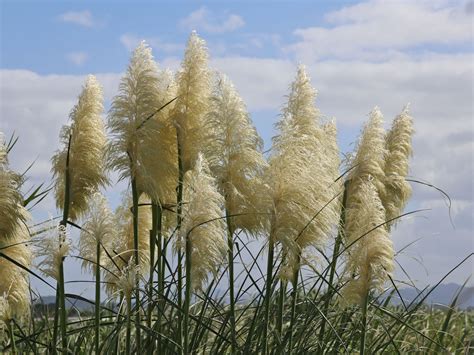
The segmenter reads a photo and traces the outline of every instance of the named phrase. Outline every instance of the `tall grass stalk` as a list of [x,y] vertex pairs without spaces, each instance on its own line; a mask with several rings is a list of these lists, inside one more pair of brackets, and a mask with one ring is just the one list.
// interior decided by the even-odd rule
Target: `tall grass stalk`
[[61,334],[62,354],[68,354],[67,345],[67,320],[65,303],[64,272],[63,262],[61,262],[59,268],[59,285],[60,290],[59,294],[60,314],[60,328]]
[[264,301],[265,307],[264,320],[263,339],[262,354],[266,355],[268,352],[268,333],[270,317],[270,308],[272,293],[273,270],[274,248],[275,248],[274,243],[273,233],[271,231],[269,240],[268,249],[267,269],[266,276],[265,297]]
[[166,253],[167,241],[163,238],[162,229],[162,219],[159,219],[158,234],[158,264],[159,262],[158,271],[158,317],[157,322],[158,344],[160,348],[161,346],[162,338],[161,333],[162,315],[164,310],[165,302],[165,281],[166,259]]
[[367,290],[367,292],[364,298],[362,305],[362,315],[361,324],[362,322],[360,341],[360,355],[364,355],[365,354],[366,346],[367,326],[367,313],[369,298],[369,290]]
[[[280,285],[278,303],[277,322],[276,327],[277,335],[279,339],[280,346],[281,348],[284,344],[283,339],[283,317],[284,313],[285,297],[286,293],[287,283],[285,280],[281,280]],[[280,352],[284,349],[280,348]]]
[[55,309],[53,325],[53,333],[51,346],[51,350],[53,354],[57,354],[57,344],[59,325],[59,308],[60,310],[59,301],[60,298],[59,293],[59,285],[57,281],[56,286],[55,305]]
[[17,354],[15,338],[14,331],[14,322],[12,318],[11,320],[9,320],[8,328],[9,332],[11,345],[12,349],[12,355],[16,355]]
[[132,354],[131,353],[131,310],[132,306],[131,299],[131,294],[127,294],[126,296],[125,294],[127,310],[126,327],[126,355]]
[[[132,178],[131,184],[132,188],[133,214],[133,224],[134,246],[134,253],[135,265],[139,268],[139,255],[138,232],[138,204],[139,199],[136,182],[135,178]],[[141,345],[140,312],[141,307],[140,302],[139,278],[137,276],[135,284],[135,305],[136,311],[135,315],[136,347],[136,353],[139,354],[141,349]]]
[[[182,148],[180,142],[180,131],[181,130],[177,129],[177,138],[178,172],[177,199],[177,218],[176,235],[179,236],[182,224],[182,207],[184,175],[184,170],[182,156]],[[183,340],[182,317],[182,308],[183,304],[182,299],[182,287],[183,277],[182,272],[183,254],[180,247],[178,248],[177,263],[178,263],[177,268],[178,273],[177,278],[177,294],[178,316],[178,343],[180,347],[180,352],[184,351],[183,350]]]
[[191,290],[192,281],[191,277],[192,257],[192,244],[190,238],[190,234],[186,235],[185,248],[185,275],[186,279],[185,288],[184,319],[184,323],[183,327],[184,335],[183,343],[184,347],[184,353],[185,355],[189,354],[189,334],[190,330],[189,323],[191,294]]
[[[345,211],[347,202],[348,186],[349,182],[347,180],[344,184],[344,189],[342,202],[341,207],[339,227],[337,236],[335,241],[330,268],[329,278],[327,288],[328,286],[323,310],[323,314],[327,315],[328,314],[330,302],[333,295],[333,290],[337,288],[333,285],[336,272],[337,260],[339,256],[339,252],[343,239],[345,227]],[[319,341],[321,352],[322,352],[325,334],[326,318],[324,317],[322,318],[319,334]]]
[[293,351],[293,329],[295,324],[296,312],[296,307],[298,296],[298,278],[300,263],[301,255],[299,254],[297,258],[297,266],[294,271],[292,279],[293,286],[291,300],[291,307],[290,324],[288,332],[289,336],[288,345],[288,354],[292,355]]
[[[159,220],[161,220],[161,208],[159,204],[155,202],[153,202],[151,207],[152,211],[152,228],[150,231],[150,260],[148,298],[147,323],[147,326],[150,330],[152,326],[152,319],[154,306],[153,299],[153,291],[155,268],[155,249],[157,241],[157,232],[158,228]],[[153,336],[152,332],[148,332],[148,346],[147,351],[149,354],[153,354],[154,343]],[[158,266],[159,264],[159,258],[158,260]],[[159,269],[158,272],[159,275]]]
[[97,355],[99,354],[100,338],[100,318],[101,296],[101,289],[100,285],[101,279],[100,261],[101,253],[101,244],[99,239],[97,239],[96,257],[96,261],[95,290],[95,352]]
[[229,300],[230,312],[229,319],[231,334],[231,353],[235,355],[237,346],[236,341],[236,327],[235,304],[235,297],[234,278],[235,280],[234,271],[234,245],[233,236],[234,232],[231,220],[228,212],[226,209],[226,221],[228,229],[228,264],[229,286],[229,292],[230,302]]
[[[57,294],[58,298],[58,303],[60,318],[60,325],[62,349],[63,354],[67,354],[67,334],[66,336],[67,328],[67,320],[65,303],[64,272],[63,262],[65,261],[63,256],[60,261],[59,270],[58,290]],[[70,199],[70,193],[71,189],[70,182],[70,152],[72,135],[69,135],[66,160],[65,177],[65,194],[63,210],[63,216],[60,225],[66,229],[69,215]],[[64,236],[59,232],[60,244],[65,241],[60,239]],[[54,339],[54,345],[56,348],[56,339]]]

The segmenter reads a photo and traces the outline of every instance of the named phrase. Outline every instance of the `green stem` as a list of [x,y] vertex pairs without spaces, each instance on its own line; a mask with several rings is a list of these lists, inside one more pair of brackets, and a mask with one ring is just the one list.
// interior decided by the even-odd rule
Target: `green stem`
[[160,214],[160,218],[158,220],[158,236],[157,240],[158,252],[158,261],[157,259],[158,267],[158,304],[158,315],[156,327],[158,335],[158,352],[161,352],[162,341],[161,332],[161,323],[162,315],[164,311],[164,292],[165,284],[164,273],[166,261],[165,258],[164,242],[161,229],[162,229],[162,214]]
[[[135,178],[132,178],[131,184],[132,188],[133,212],[133,224],[134,246],[134,256],[135,264],[138,269],[139,263],[139,254],[138,231],[138,211],[139,197]],[[140,355],[141,341],[140,318],[140,299],[139,282],[139,278],[137,278],[135,288],[135,304],[136,310],[135,314],[136,338],[136,353]]]
[[268,252],[266,280],[265,295],[265,305],[264,326],[263,345],[263,349],[262,354],[265,355],[268,353],[268,333],[270,314],[270,304],[272,293],[272,281],[274,249],[273,233],[270,233]]
[[235,354],[237,345],[236,342],[236,334],[235,299],[234,276],[234,246],[233,237],[234,229],[231,222],[228,211],[226,209],[226,220],[228,228],[228,262],[229,284],[230,308],[230,317],[229,317],[231,332],[231,354]]
[[[60,259],[59,271],[58,290],[57,295],[59,299],[58,301],[58,305],[60,316],[60,325],[62,344],[62,352],[67,355],[67,335],[66,337],[67,324],[66,309],[65,305],[64,270],[63,264],[65,256]],[[65,177],[65,191],[63,211],[63,217],[60,225],[66,228],[69,215],[71,183],[70,178],[70,169],[69,171],[71,141],[72,135],[69,136],[66,160]],[[60,233],[59,238],[60,244],[65,242],[65,241]]]
[[96,244],[97,244],[96,249],[96,269],[95,276],[96,282],[95,297],[95,352],[97,355],[99,354],[100,334],[100,312],[101,296],[100,294],[101,290],[100,286],[101,278],[100,262],[101,250],[101,245],[99,239]]
[[12,349],[12,355],[16,355],[17,354],[15,338],[14,331],[14,322],[12,318],[8,323],[9,323],[9,330],[11,343]]
[[297,289],[298,287],[298,277],[300,266],[300,254],[298,254],[297,261],[297,265],[294,271],[293,276],[292,302],[291,307],[291,311],[289,331],[289,341],[288,354],[291,355],[293,351],[293,330],[296,317],[295,318],[296,312],[296,307],[298,295]]
[[67,323],[66,311],[65,302],[64,275],[63,260],[59,267],[59,284],[60,290],[59,294],[60,314],[60,325],[62,345],[62,350],[63,354],[68,354],[67,345],[67,337],[66,333]]
[[184,338],[183,342],[185,355],[189,354],[189,331],[190,333],[189,324],[190,303],[191,297],[191,289],[192,281],[191,277],[192,255],[192,246],[189,234],[186,237],[185,274],[186,279],[185,290],[184,318],[184,324],[183,328],[184,332]]
[[52,349],[52,353],[55,354],[57,353],[57,340],[58,336],[59,320],[59,282],[57,282],[56,291],[55,310],[54,319],[53,332]]
[[367,323],[367,316],[368,298],[369,292],[367,291],[363,300],[362,307],[362,321],[361,319],[362,325],[361,333],[360,348],[360,355],[364,355],[365,353],[366,343]]
[[280,345],[284,344],[283,343],[283,320],[284,306],[287,283],[287,282],[282,280],[280,283],[279,298],[278,305],[277,324],[276,328],[278,337],[279,337]]
[[129,293],[127,296],[126,294],[127,313],[126,332],[126,355],[130,355],[131,351],[131,344],[130,346],[131,340],[131,296]]
[[[176,232],[179,238],[182,222],[182,204],[183,192],[184,170],[182,159],[182,150],[180,142],[180,131],[181,130],[177,129],[177,140],[178,162],[178,175],[177,198],[177,223]],[[183,254],[180,247],[178,251],[178,278],[177,282],[178,304],[178,344],[182,353],[183,349],[183,341],[182,318],[182,309],[183,305],[182,298],[182,287],[183,277],[182,272]]]
[[[148,299],[147,322],[147,326],[150,331],[152,326],[153,304],[153,285],[154,281],[155,261],[155,251],[156,241],[157,227],[159,215],[159,207],[157,203],[153,203],[151,207],[152,213],[152,228],[150,231],[150,239],[149,243],[150,247],[150,264],[148,290]],[[148,343],[147,354],[153,354],[153,346],[154,342],[151,330],[148,334]]]
[[[347,201],[348,187],[348,181],[345,181],[344,188],[343,197],[340,215],[340,220],[338,234],[335,241],[331,264],[330,273],[328,283],[328,288],[323,309],[323,314],[327,315],[328,313],[330,302],[333,294],[333,290],[337,287],[333,286],[335,276],[337,261],[344,234],[345,224],[345,213]],[[324,353],[323,349],[325,330],[326,322],[326,318],[321,319],[321,325],[319,335],[319,341],[320,353]]]
[[[120,330],[118,330],[115,336],[115,340],[113,353],[118,355],[119,351],[119,344],[121,343]],[[119,320],[122,319],[124,311],[123,312],[123,307],[120,307],[116,315],[115,320],[116,324],[118,324]],[[120,292],[119,299],[119,305],[122,305],[124,300],[124,296],[123,292]],[[124,318],[127,319],[126,315]]]

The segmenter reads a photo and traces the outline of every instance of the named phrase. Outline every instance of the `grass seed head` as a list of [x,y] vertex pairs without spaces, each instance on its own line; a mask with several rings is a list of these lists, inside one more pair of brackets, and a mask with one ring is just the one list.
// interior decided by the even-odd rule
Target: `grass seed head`
[[66,170],[69,140],[70,140],[69,159],[70,198],[69,217],[73,220],[81,217],[87,210],[89,198],[93,192],[108,182],[105,173],[104,151],[106,146],[106,137],[104,125],[101,116],[103,109],[103,99],[102,88],[94,76],[89,75],[77,102],[70,114],[71,124],[63,127],[61,134],[61,140],[63,144],[63,148],[55,153],[52,159],[52,170],[55,181],[55,190],[56,204],[59,209],[64,208],[65,198]]
[[193,31],[189,38],[181,68],[177,74],[176,80],[177,88],[177,98],[173,114],[178,135],[184,172],[191,170],[199,155],[205,145],[207,132],[204,123],[209,106],[209,98],[211,91],[211,73],[208,67],[208,52],[205,41],[202,39]]
[[[382,197],[382,202],[386,210],[387,220],[395,218],[402,214],[404,208],[411,195],[411,186],[405,179],[408,174],[409,166],[409,159],[412,153],[412,146],[413,122],[408,110],[408,104],[401,114],[394,119],[392,126],[386,137],[386,148],[388,152],[385,167],[385,193]],[[391,221],[388,226],[394,225],[396,221]]]
[[191,277],[193,289],[198,289],[202,287],[203,282],[207,280],[209,273],[215,273],[222,262],[227,248],[227,244],[225,226],[222,209],[224,204],[224,198],[218,191],[215,179],[211,176],[207,163],[201,154],[193,168],[185,174],[184,197],[183,225],[181,229],[181,234],[178,242],[175,248],[185,249],[186,238],[189,238],[191,245]]
[[268,217],[261,209],[265,187],[263,179],[263,173],[267,165],[262,153],[263,142],[252,123],[243,101],[229,79],[225,75],[217,74],[216,83],[211,97],[210,110],[206,118],[206,126],[211,137],[206,152],[211,170],[216,179],[220,191],[225,198],[226,210],[231,217],[232,230],[243,229],[255,235],[267,229],[266,224]]
[[[95,275],[97,258],[97,243],[101,243],[102,246],[111,244],[116,238],[116,228],[115,219],[113,213],[108,206],[105,197],[98,192],[95,192],[91,199],[89,210],[82,225],[79,242],[79,255],[86,260],[82,261],[82,268],[89,268]],[[103,255],[100,260],[102,265],[104,262],[104,256]],[[104,254],[101,246],[101,254]]]

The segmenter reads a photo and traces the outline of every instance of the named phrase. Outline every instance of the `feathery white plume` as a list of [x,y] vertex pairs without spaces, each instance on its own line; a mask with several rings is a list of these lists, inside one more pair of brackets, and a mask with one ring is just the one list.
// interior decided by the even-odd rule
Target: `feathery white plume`
[[222,215],[222,208],[224,204],[224,200],[221,194],[217,191],[217,187],[214,179],[211,175],[207,163],[200,153],[197,161],[194,165],[194,168],[186,173],[184,184],[184,199],[183,224],[179,241],[176,245],[177,248],[185,249],[186,238],[189,238],[191,245],[191,282],[194,289],[200,288],[210,272],[216,272],[218,267],[222,263],[227,247],[225,225]]
[[363,304],[369,290],[375,289],[380,291],[394,269],[393,261],[394,257],[393,245],[386,228],[383,224],[385,220],[385,211],[382,204],[372,179],[360,181],[359,187],[351,198],[351,203],[346,210],[346,219],[349,223],[350,233],[346,234],[346,242],[348,257],[346,268],[346,274],[349,280],[343,291],[343,300],[345,304]]
[[[82,263],[82,268],[89,268],[95,275],[97,259],[97,243],[101,243],[101,251],[103,246],[112,243],[117,234],[114,216],[107,204],[107,202],[104,196],[97,191],[91,198],[91,204],[82,226],[79,242],[79,254],[84,259]],[[104,259],[103,256],[100,260],[102,265],[104,264]]]
[[199,36],[193,31],[189,38],[183,61],[180,70],[177,74],[176,82],[177,86],[177,98],[173,113],[175,121],[184,173],[193,168],[194,163],[197,159],[199,154],[205,145],[204,143],[207,133],[204,125],[205,117],[208,111],[210,91],[211,89],[211,76],[208,67],[208,54],[205,41],[198,37]]
[[163,111],[158,111],[170,94],[165,95],[164,87],[172,83],[163,83],[170,78],[165,75],[160,77],[157,65],[153,58],[151,49],[143,40],[133,52],[127,71],[119,86],[119,94],[114,97],[108,116],[108,127],[113,137],[108,147],[108,167],[119,171],[121,179],[130,178],[136,180],[139,195],[142,191],[158,201],[163,199],[163,191],[157,190],[160,186],[168,186],[168,184],[160,185],[162,179],[174,179],[171,175],[174,170],[169,157],[173,152],[174,135],[171,126],[172,122],[168,118],[169,107]]
[[[385,167],[385,194],[381,196],[383,204],[386,210],[387,220],[395,218],[402,214],[404,208],[411,195],[411,186],[405,179],[408,174],[409,164],[409,158],[412,153],[412,147],[411,143],[413,131],[413,123],[409,113],[407,105],[401,114],[394,119],[392,126],[386,137],[386,147],[388,152]],[[388,222],[389,227],[397,221]]]
[[58,208],[64,208],[67,158],[69,145],[69,180],[70,192],[69,218],[74,220],[80,217],[86,212],[89,198],[94,191],[108,182],[105,173],[104,151],[106,146],[106,137],[104,125],[101,116],[103,109],[103,99],[102,88],[94,76],[89,75],[77,102],[70,114],[71,125],[62,127],[61,140],[63,144],[63,149],[56,152],[52,159],[52,171],[54,175],[56,204]]
[[20,175],[9,169],[8,163],[7,150],[2,134],[0,134],[0,240],[15,240],[15,233],[25,225],[29,216],[25,208],[23,208],[23,199],[19,189],[21,179]]
[[[124,269],[133,262],[134,248],[133,220],[131,195],[128,193],[124,195],[121,205],[116,209],[114,218],[116,233],[116,237],[111,240],[106,242],[104,246],[110,256],[104,256],[104,267],[106,270],[104,274],[104,280],[107,282],[106,287],[108,294],[115,294],[119,287],[117,283],[120,276],[124,275]],[[141,275],[145,275],[149,270],[149,234],[152,224],[152,219],[150,205],[150,199],[143,193],[139,199],[138,213],[138,226],[139,266],[138,271]]]
[[339,185],[334,183],[339,163],[334,131],[327,133],[319,124],[319,112],[314,105],[316,92],[312,86],[303,66],[300,66],[295,80],[292,84],[288,102],[283,111],[283,117],[277,125],[281,133],[274,138],[268,173],[268,182],[271,187],[273,204],[273,215],[271,230],[271,237],[282,245],[285,261],[280,277],[287,278],[300,268],[300,255],[309,247],[323,247],[330,233],[338,221],[339,211],[337,195]]
[[353,168],[348,175],[349,184],[348,191],[348,204],[351,205],[351,196],[356,195],[360,185],[365,183],[369,178],[376,188],[379,196],[385,195],[385,186],[384,182],[385,178],[385,161],[388,152],[385,146],[385,132],[383,128],[383,117],[378,107],[376,107],[370,112],[369,120],[366,124],[361,134],[357,147],[355,156],[351,164]]
[[[62,260],[66,257],[70,250],[71,242],[67,236],[66,226],[58,225],[56,229],[53,228],[50,233],[39,241],[36,246],[36,257],[42,260],[37,265],[38,269],[42,271],[45,275],[53,278],[58,281],[59,279],[59,271]],[[52,225],[55,221],[51,221]]]
[[269,218],[261,211],[261,203],[266,190],[263,181],[263,172],[267,165],[262,153],[263,142],[252,123],[244,103],[230,81],[226,76],[218,74],[217,81],[210,102],[210,110],[207,116],[207,125],[211,137],[206,152],[211,170],[216,179],[220,191],[225,198],[226,212],[231,216],[232,229],[244,229],[255,235],[265,229],[265,222]]
[[[23,205],[23,199],[19,190],[19,186],[21,179],[19,175],[13,171],[9,169],[6,146],[3,140],[3,135],[0,134],[0,250],[5,256],[14,260],[25,268],[29,268],[31,264],[32,256],[29,245],[30,235],[26,222],[30,219],[30,215]],[[30,300],[28,274],[21,268],[5,258],[0,258],[0,296],[3,297],[0,307],[9,318],[15,318],[20,321],[29,315]]]

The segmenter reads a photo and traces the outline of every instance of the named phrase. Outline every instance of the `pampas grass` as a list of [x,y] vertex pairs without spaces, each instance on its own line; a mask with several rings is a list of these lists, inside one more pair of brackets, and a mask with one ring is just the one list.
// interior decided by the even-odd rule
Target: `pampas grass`
[[409,168],[409,158],[412,153],[412,147],[411,142],[413,131],[413,122],[408,110],[408,104],[404,109],[401,114],[394,119],[392,126],[386,137],[386,143],[387,155],[385,167],[385,193],[382,197],[382,202],[386,210],[386,217],[390,228],[396,221],[394,219],[400,216],[407,202],[411,195],[412,190],[410,184],[404,179],[407,177]]
[[[22,194],[27,176],[11,171],[7,155],[17,141],[0,142],[0,351],[8,353],[228,354],[422,353],[468,353],[472,348],[473,314],[455,309],[462,294],[457,294],[448,310],[430,309],[422,304],[436,288],[428,288],[414,301],[401,300],[401,307],[392,303],[392,297],[404,295],[398,288],[405,283],[395,277],[396,254],[390,234],[407,203],[411,190],[407,180],[413,123],[407,108],[395,119],[389,132],[384,132],[381,112],[376,107],[370,114],[352,157],[341,170],[335,120],[327,120],[315,106],[316,92],[303,65],[299,67],[284,104],[269,154],[262,152],[262,143],[241,97],[227,76],[208,69],[209,57],[205,42],[192,32],[178,73],[160,69],[144,41],[135,49],[108,115],[109,142],[102,128],[102,91],[95,78],[89,77],[70,116],[71,120],[62,133],[62,147],[53,157],[54,193],[61,215],[48,222],[30,222],[31,201],[40,202],[47,192],[36,186],[26,195]],[[54,323],[45,306],[30,302],[35,295],[28,282],[32,277],[54,289],[47,277],[57,280]],[[104,191],[107,169],[113,169],[128,185],[120,206],[112,213],[105,196],[116,199]],[[86,274],[78,280],[65,279],[64,258],[81,260]],[[65,301],[95,303],[94,317],[82,310],[68,320]],[[65,286],[71,283],[87,286],[95,282],[95,302],[87,300],[86,294],[65,293]],[[439,283],[471,258],[471,254],[455,265]],[[34,264],[29,244],[35,245]],[[78,249],[74,230],[80,230]],[[106,168],[102,152],[107,151]]]
[[102,89],[96,78],[90,74],[86,81],[77,103],[70,113],[71,124],[63,127],[61,133],[61,141],[63,145],[63,149],[56,152],[52,159],[52,170],[55,181],[54,187],[57,207],[63,210],[66,200],[65,193],[67,160],[69,156],[69,183],[71,187],[69,193],[68,217],[74,220],[80,217],[87,211],[88,201],[92,193],[107,183],[105,171],[104,151],[106,146],[106,138],[104,125],[101,116],[103,109],[103,98]]

